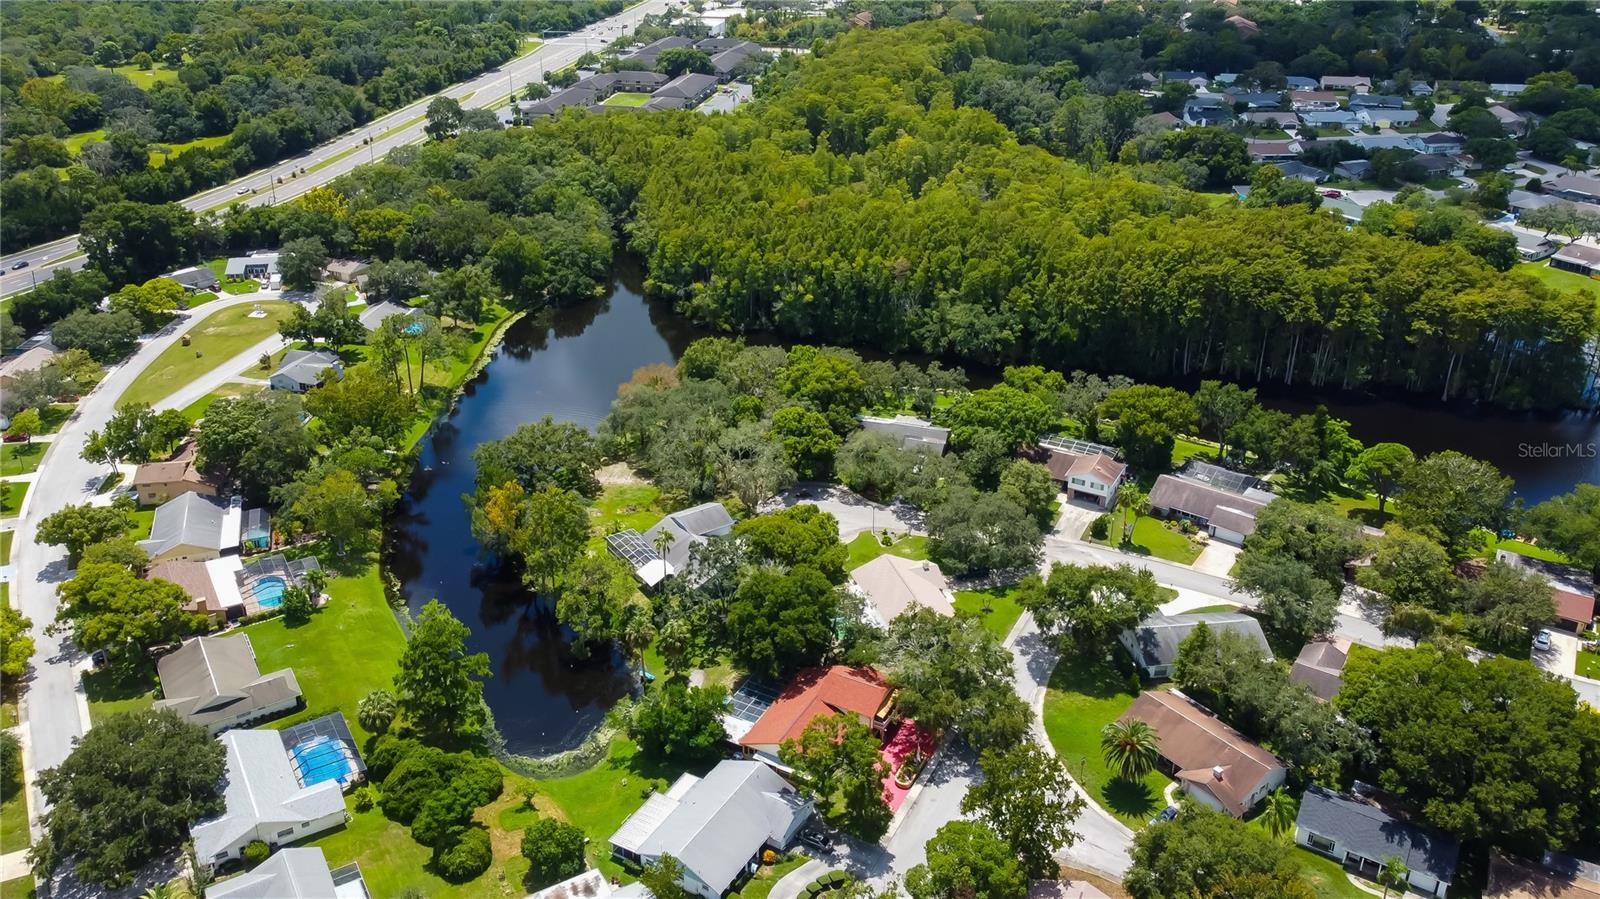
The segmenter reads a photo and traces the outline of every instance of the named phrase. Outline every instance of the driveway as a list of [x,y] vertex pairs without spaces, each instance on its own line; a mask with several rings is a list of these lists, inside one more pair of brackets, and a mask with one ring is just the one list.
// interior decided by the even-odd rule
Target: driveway
[[1207,542],[1192,566],[1195,570],[1223,578],[1228,577],[1241,551],[1240,547],[1214,539]]
[[[101,383],[83,399],[48,447],[27,497],[14,540],[13,594],[22,612],[32,620],[36,650],[19,707],[30,746],[25,773],[31,809],[36,816],[44,811],[43,796],[36,791],[36,772],[61,764],[89,724],[81,702],[76,666],[84,657],[64,636],[45,632],[55,615],[57,586],[69,576],[63,549],[38,543],[36,532],[40,520],[63,507],[92,500],[107,467],[82,460],[80,453],[90,431],[101,429],[114,413],[118,398],[145,368],[196,321],[234,306],[282,298],[276,292],[262,292],[220,298],[201,307],[199,316],[190,316],[141,343],[133,355],[108,371]],[[236,374],[239,369],[232,359],[186,386],[172,401],[189,396],[202,397]],[[173,402],[163,401],[157,407],[170,408]]]
[[1577,636],[1549,628],[1551,647],[1545,651],[1533,646],[1529,658],[1537,668],[1570,680],[1575,673],[1577,658],[1581,643]]
[[905,503],[886,505],[873,502],[843,487],[815,482],[801,482],[790,490],[762,504],[758,511],[765,513],[788,508],[798,504],[810,503],[833,515],[838,522],[841,540],[847,543],[862,532],[888,530],[892,532],[919,534],[925,533],[922,514]]
[[1053,533],[1057,536],[1073,540],[1080,540],[1092,521],[1105,511],[1088,503],[1070,501],[1065,494],[1058,494],[1060,513]]

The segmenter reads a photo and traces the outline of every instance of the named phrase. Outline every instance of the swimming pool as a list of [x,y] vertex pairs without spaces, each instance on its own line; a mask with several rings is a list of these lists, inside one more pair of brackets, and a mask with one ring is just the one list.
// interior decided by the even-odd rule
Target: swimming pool
[[348,785],[357,770],[344,743],[330,736],[318,736],[293,746],[289,751],[297,776],[303,786],[309,786],[328,781],[336,781],[342,786]]
[[268,575],[257,580],[252,587],[253,594],[259,607],[266,609],[281,607],[283,594],[287,585],[284,578],[274,575]]

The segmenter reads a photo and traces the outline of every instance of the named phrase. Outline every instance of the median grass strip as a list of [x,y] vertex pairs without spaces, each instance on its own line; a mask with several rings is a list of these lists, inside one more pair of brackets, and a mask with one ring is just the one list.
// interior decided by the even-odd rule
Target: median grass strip
[[18,515],[21,509],[22,503],[30,486],[30,482],[2,482],[0,486],[0,517],[10,517]]
[[1156,771],[1133,783],[1121,780],[1106,766],[1100,747],[1101,730],[1124,713],[1137,698],[1136,679],[1118,671],[1112,661],[1071,654],[1061,659],[1051,676],[1044,707],[1043,722],[1055,752],[1082,787],[1094,800],[1131,827],[1138,829],[1165,806],[1163,792],[1170,780]]
[[253,305],[242,304],[213,313],[190,329],[191,346],[183,346],[181,342],[174,343],[158,356],[130,385],[119,400],[119,405],[139,402],[153,404],[200,377],[257,343],[276,334],[278,323],[287,318],[295,304],[287,302],[264,302],[257,305],[268,314],[252,318]]

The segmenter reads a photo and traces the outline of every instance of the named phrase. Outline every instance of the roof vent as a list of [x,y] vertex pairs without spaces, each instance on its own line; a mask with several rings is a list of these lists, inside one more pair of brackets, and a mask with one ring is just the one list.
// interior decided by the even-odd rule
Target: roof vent
[[1221,766],[1214,766],[1212,770],[1213,778],[1217,781],[1222,781],[1224,778],[1224,768]]

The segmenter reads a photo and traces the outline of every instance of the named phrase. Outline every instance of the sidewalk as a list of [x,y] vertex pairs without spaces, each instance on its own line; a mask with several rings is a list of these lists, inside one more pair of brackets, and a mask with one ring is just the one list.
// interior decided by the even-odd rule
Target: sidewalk
[[831,869],[827,863],[813,859],[787,874],[776,883],[769,894],[769,899],[796,899],[807,884]]

